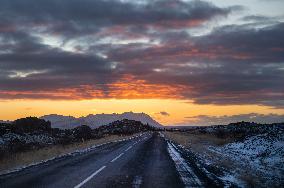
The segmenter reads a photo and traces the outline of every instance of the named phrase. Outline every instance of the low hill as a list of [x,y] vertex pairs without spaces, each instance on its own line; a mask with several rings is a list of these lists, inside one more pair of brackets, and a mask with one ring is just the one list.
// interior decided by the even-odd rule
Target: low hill
[[149,131],[153,131],[157,129],[147,124],[144,124],[139,121],[124,119],[122,120],[118,120],[111,123],[107,125],[101,126],[93,130],[94,132],[98,132],[110,134],[131,134],[135,133]]
[[99,127],[103,125],[107,125],[115,121],[126,119],[131,120],[139,121],[144,124],[148,124],[154,127],[160,128],[164,127],[148,115],[144,113],[142,113],[124,112],[126,113],[118,114],[115,113],[111,114],[94,114],[96,115],[91,114],[87,116],[83,117],[77,118],[70,116],[65,116],[54,114],[42,116],[41,119],[45,119],[46,121],[50,121],[53,128],[70,129],[74,128],[80,125],[87,125],[94,129]]
[[101,138],[110,135],[130,135],[143,132],[150,131],[159,130],[147,124],[144,124],[139,121],[125,119],[112,122],[110,124],[106,125],[93,129],[86,125],[81,125],[76,127],[72,129],[66,129],[52,128],[50,122],[45,120],[34,117],[28,117],[26,118],[22,118],[10,123],[0,123],[0,157],[6,153],[12,153],[22,151],[26,151],[48,146],[53,145],[61,145],[75,143],[84,140]]

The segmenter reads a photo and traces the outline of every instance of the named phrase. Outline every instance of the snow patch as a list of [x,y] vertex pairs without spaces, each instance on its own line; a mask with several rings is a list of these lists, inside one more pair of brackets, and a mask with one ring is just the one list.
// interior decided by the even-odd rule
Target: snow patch
[[182,180],[185,185],[185,187],[203,187],[202,184],[191,168],[188,166],[186,162],[181,156],[173,144],[167,142],[168,146],[167,148],[170,155],[175,164],[177,170]]
[[[241,142],[236,142],[230,143],[221,147],[208,147],[209,150],[219,155],[220,157],[227,158],[234,162],[238,167],[236,170],[240,173],[244,170],[250,170],[254,174],[259,177],[265,178],[267,183],[275,183],[275,180],[279,181],[283,181],[284,163],[284,137],[283,133],[273,134],[266,133],[253,136],[247,138]],[[226,177],[226,179],[231,179],[230,177]]]

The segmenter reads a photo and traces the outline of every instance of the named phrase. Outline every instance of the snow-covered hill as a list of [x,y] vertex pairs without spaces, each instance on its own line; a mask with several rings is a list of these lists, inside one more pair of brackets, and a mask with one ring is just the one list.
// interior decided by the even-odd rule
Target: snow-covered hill
[[283,185],[284,155],[284,137],[283,132],[279,131],[280,132],[273,133],[269,132],[267,133],[249,137],[242,141],[230,143],[224,146],[220,147],[212,147],[209,149],[217,154],[219,160],[223,158],[223,159],[231,161],[232,165],[234,169],[234,177],[240,181],[244,180],[243,177],[249,177],[253,180],[254,184],[258,184],[264,187],[282,187],[281,184]]
[[69,129],[82,125],[87,125],[91,127],[92,128],[96,128],[102,125],[106,125],[115,121],[120,120],[126,119],[139,121],[145,124],[149,123],[148,124],[155,127],[161,127],[163,126],[153,119],[148,115],[144,113],[143,113],[124,112],[126,113],[118,114],[115,113],[111,114],[97,114],[95,115],[91,114],[87,116],[83,117],[77,118],[70,116],[65,116],[53,114],[40,117],[41,118],[51,122],[52,127],[55,128]]

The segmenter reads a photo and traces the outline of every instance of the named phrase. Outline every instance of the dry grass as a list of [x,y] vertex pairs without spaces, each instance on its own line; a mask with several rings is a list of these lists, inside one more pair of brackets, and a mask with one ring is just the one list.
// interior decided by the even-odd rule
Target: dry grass
[[[208,146],[222,146],[229,143],[234,142],[234,138],[219,138],[214,135],[210,134],[197,133],[175,132],[165,132],[164,134],[168,139],[172,140],[177,143],[182,145],[189,149],[193,152],[198,154],[207,160],[211,162],[214,166],[223,168],[234,173],[237,179],[248,187],[259,187],[256,185],[265,185],[261,183],[266,181],[262,179],[260,175],[255,174],[255,169],[252,169],[249,165],[245,167],[238,164],[238,162],[232,160],[208,149]],[[279,187],[278,186],[271,186],[273,187]]]
[[200,152],[206,150],[209,145],[214,146],[221,146],[228,143],[233,141],[234,140],[230,138],[222,139],[224,138],[219,138],[214,135],[210,134],[197,133],[179,132],[165,132],[165,136],[170,139],[188,148],[190,148],[195,152]]
[[97,145],[105,143],[122,139],[131,137],[133,136],[121,136],[111,135],[113,136],[108,136],[100,139],[90,140],[83,142],[71,144],[63,146],[64,145],[58,145],[47,147],[33,151],[21,152],[7,155],[0,160],[0,174],[2,174],[10,170],[12,170],[22,166],[30,165],[31,164],[50,159],[54,157],[66,154],[73,152],[77,150],[81,150],[87,148]]
[[197,147],[201,147],[210,145],[217,146],[221,146],[225,144],[229,143],[233,141],[233,139],[227,138],[225,139],[216,137],[216,136],[211,134],[195,133],[177,132],[165,132],[165,135],[170,139],[186,147],[190,147],[192,148]]
[[[192,152],[200,154],[208,160],[209,160],[214,163],[215,166],[223,167],[223,168],[232,170],[236,167],[234,163],[229,159],[223,157],[216,153],[209,150],[207,146],[221,146],[229,143],[234,141],[234,139],[232,138],[224,138],[226,139],[216,137],[215,135],[199,133],[174,132],[165,132],[165,136],[169,139],[174,141],[175,142],[184,146],[188,149],[190,149]],[[249,184],[247,185],[254,184],[252,176],[244,176],[240,177],[240,179]]]

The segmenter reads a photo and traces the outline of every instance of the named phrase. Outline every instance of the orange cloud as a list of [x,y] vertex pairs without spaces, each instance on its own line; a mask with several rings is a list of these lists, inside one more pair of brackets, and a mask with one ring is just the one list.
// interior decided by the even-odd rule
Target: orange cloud
[[0,91],[0,98],[5,99],[31,99],[29,98],[38,99],[43,99],[74,100],[97,99],[107,99],[111,98],[116,99],[180,99],[184,98],[180,95],[186,86],[178,85],[154,84],[148,83],[144,80],[140,80],[131,75],[126,75],[118,81],[111,84],[105,84],[104,86],[96,85],[92,86],[88,85],[83,85],[77,88],[64,89],[60,89],[52,91]]

